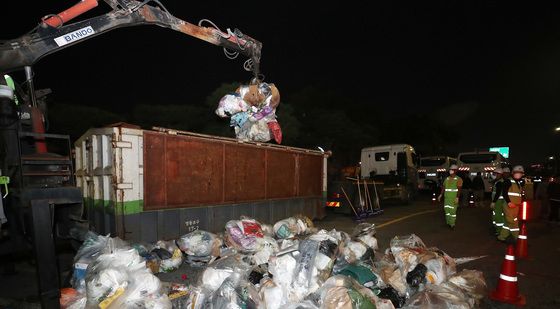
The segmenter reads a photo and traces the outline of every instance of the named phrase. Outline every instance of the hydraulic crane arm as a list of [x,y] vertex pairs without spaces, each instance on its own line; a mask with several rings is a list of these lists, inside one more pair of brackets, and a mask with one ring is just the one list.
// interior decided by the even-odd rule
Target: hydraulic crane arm
[[[249,58],[245,64],[245,69],[251,70],[258,80],[259,74],[259,67],[262,44],[258,41],[236,30],[225,33],[217,28],[198,26],[179,19],[171,14],[156,0],[149,0],[141,2],[126,0],[103,0],[114,9],[106,14],[81,21],[64,25],[65,22],[96,6],[98,0],[83,0],[73,7],[59,14],[46,17],[35,30],[17,39],[0,42],[0,72],[7,73],[32,65],[45,56],[104,33],[117,28],[144,25],[155,25],[175,30],[225,48],[227,56],[241,54]],[[156,2],[157,6],[150,5],[149,2]]]

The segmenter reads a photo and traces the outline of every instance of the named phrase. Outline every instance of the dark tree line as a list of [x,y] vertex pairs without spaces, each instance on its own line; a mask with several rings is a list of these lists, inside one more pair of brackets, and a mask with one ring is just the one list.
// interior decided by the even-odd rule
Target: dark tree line
[[[421,155],[445,154],[447,145],[453,144],[457,139],[457,129],[431,114],[384,114],[379,107],[380,102],[354,100],[334,90],[327,90],[316,87],[306,87],[292,94],[282,94],[282,101],[277,110],[278,120],[282,128],[284,137],[283,144],[293,146],[317,149],[319,147],[333,151],[332,164],[338,167],[355,164],[359,161],[360,148],[382,144],[405,143],[412,144]],[[221,136],[234,137],[233,129],[229,127],[229,120],[217,117],[214,112],[221,97],[237,88],[238,84],[222,84],[201,103],[169,104],[137,104],[126,113],[117,113],[91,106],[52,102],[49,109],[50,132],[69,134],[74,139],[78,138],[91,127],[97,127],[121,121],[128,122],[146,128],[158,126]]]

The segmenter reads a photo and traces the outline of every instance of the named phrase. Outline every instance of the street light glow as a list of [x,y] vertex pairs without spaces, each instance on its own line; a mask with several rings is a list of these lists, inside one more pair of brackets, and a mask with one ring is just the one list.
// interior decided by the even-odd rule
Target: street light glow
[[555,130],[556,132],[560,132],[560,127],[556,127]]
[[553,160],[554,158],[555,157],[551,156],[550,155],[549,160]]

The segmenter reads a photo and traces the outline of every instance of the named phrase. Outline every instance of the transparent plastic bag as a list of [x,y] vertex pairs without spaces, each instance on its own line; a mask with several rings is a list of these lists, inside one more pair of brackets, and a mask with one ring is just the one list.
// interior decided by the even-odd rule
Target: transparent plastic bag
[[227,244],[242,252],[254,252],[259,249],[257,241],[259,238],[263,238],[264,234],[258,221],[248,218],[243,218],[240,220],[232,220],[226,223],[225,227],[226,231],[225,236]]
[[78,250],[74,258],[74,262],[83,261],[93,261],[98,255],[102,254],[102,250],[107,246],[108,240],[111,238],[108,236],[102,236],[95,233],[96,232],[89,231],[86,235],[84,241]]
[[235,125],[234,128],[236,135],[237,139],[244,141],[267,142],[271,140],[271,133],[267,123],[267,119],[255,119],[250,116],[248,120],[244,122],[242,126]]
[[445,309],[449,308],[456,309],[465,309],[474,307],[474,302],[468,298],[469,297],[456,286],[454,284],[445,282],[444,284],[427,286],[426,289],[417,293],[410,298],[405,308],[414,309],[426,309],[430,308],[439,309]]
[[352,237],[354,240],[362,242],[365,245],[373,250],[378,250],[378,243],[375,237],[376,233],[375,224],[363,223],[359,223],[354,229],[352,233]]
[[266,279],[262,281],[259,291],[260,305],[262,309],[279,309],[286,304],[287,299],[286,292],[281,286],[277,284],[271,279]]
[[252,259],[255,265],[267,264],[271,256],[275,254],[279,251],[278,243],[272,238],[268,236],[264,236],[263,238],[257,238],[257,250],[252,257]]
[[[157,264],[158,262],[157,272],[170,272],[178,269],[183,261],[183,255],[181,251],[177,246],[174,241],[158,241],[152,250],[152,253],[155,253],[157,256]],[[155,269],[150,265],[150,269]]]
[[299,248],[300,255],[297,261],[296,269],[293,274],[294,278],[292,283],[294,292],[298,300],[302,300],[308,293],[312,289],[319,284],[312,281],[315,268],[315,258],[318,253],[320,242],[314,240],[306,239],[302,241],[301,240]]
[[385,285],[390,286],[397,290],[400,295],[406,295],[408,290],[406,282],[404,276],[399,268],[396,264],[386,263],[382,263],[383,267],[379,269],[379,275],[381,276],[382,280]]
[[343,237],[343,233],[333,230],[329,231],[321,230],[316,233],[309,236],[307,239],[320,242],[319,243],[318,251],[315,257],[314,265],[317,275],[314,270],[312,280],[313,283],[319,286],[330,277],[338,254],[339,246]]
[[273,227],[274,232],[277,238],[281,239],[292,238],[298,235],[305,235],[314,232],[315,230],[313,223],[308,217],[299,215],[292,217],[286,218],[275,223]]
[[234,273],[226,279],[224,281],[220,287],[215,293],[212,300],[212,309],[229,309],[256,308],[258,304],[258,297],[256,297],[257,293],[254,287],[246,280],[245,280],[243,275],[239,273]]
[[318,298],[318,302],[322,308],[329,309],[351,309],[355,308],[370,309],[374,309],[375,305],[378,301],[376,296],[370,289],[366,288],[350,277],[340,275],[336,275],[328,279],[315,294],[314,298]]
[[[440,284],[446,281],[448,277],[456,273],[456,265],[454,259],[449,256],[444,252],[436,248],[431,248],[430,251],[434,254],[428,255],[422,259],[424,264],[427,268],[426,278],[428,283],[433,284]],[[426,261],[427,256],[432,257]]]
[[94,272],[96,274],[91,276],[86,276],[86,285],[87,305],[88,307],[97,306],[104,301],[108,299],[112,299],[120,297],[124,292],[128,285],[129,279],[126,269],[122,268],[104,268]]
[[88,266],[85,277],[85,287],[88,307],[98,305],[105,300],[110,303],[123,294],[131,281],[130,274],[136,271],[142,271],[149,272],[143,259],[140,257],[135,249],[121,249],[116,247],[124,245],[120,242],[115,242],[109,241],[108,247],[112,248],[111,253],[102,254],[93,262]]
[[213,292],[204,287],[199,286],[189,287],[189,294],[188,298],[186,302],[186,306],[181,308],[197,309],[201,309],[210,308],[211,304],[212,296]]
[[477,303],[486,296],[487,292],[487,285],[482,272],[477,270],[470,270],[466,269],[451,276],[448,281],[454,284],[460,288],[464,292]]
[[129,282],[123,294],[112,302],[108,308],[112,309],[117,308],[171,308],[171,303],[166,295],[161,294],[161,283],[159,279],[145,269],[138,269],[130,272],[129,275]]
[[363,259],[366,255],[368,251],[368,247],[363,243],[358,241],[353,241],[349,240],[351,241],[346,242],[343,248],[342,253],[344,260],[349,263],[355,263]]
[[201,230],[197,230],[182,236],[177,240],[177,244],[181,250],[187,254],[187,255],[201,257],[214,256],[216,257],[220,255],[219,249],[222,245],[221,239],[214,234],[206,231]]
[[269,271],[273,276],[274,282],[280,284],[284,286],[290,286],[293,281],[294,275],[295,270],[298,264],[297,260],[292,255],[288,254],[271,259],[269,266]]
[[235,254],[223,257],[209,264],[207,268],[203,272],[200,278],[199,286],[202,286],[212,292],[216,291],[228,277],[235,273],[238,273],[246,276],[251,270],[250,265],[245,261],[243,256],[239,254]]
[[307,300],[307,301],[300,302],[292,304],[288,304],[288,305],[282,307],[282,309],[320,309],[312,302]]
[[85,295],[81,295],[80,297],[73,300],[65,307],[61,307],[61,308],[66,309],[82,309],[86,308],[87,298],[86,299]]
[[426,246],[422,240],[417,236],[414,234],[410,234],[412,235],[400,236],[395,236],[390,242],[390,247],[394,255],[393,249],[394,250],[393,248],[426,248]]
[[272,225],[268,224],[261,224],[261,228],[265,236],[274,237],[274,230]]
[[85,277],[87,266],[99,256],[107,251],[108,244],[110,237],[108,236],[102,236],[90,231],[85,234],[85,239],[81,246],[78,250],[74,258],[74,267],[71,282],[72,287],[80,291],[84,291],[85,287]]

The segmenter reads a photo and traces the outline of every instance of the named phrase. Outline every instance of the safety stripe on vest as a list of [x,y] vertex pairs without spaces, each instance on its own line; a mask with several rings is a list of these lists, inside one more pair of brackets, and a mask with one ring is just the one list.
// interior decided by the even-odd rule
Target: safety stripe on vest
[[496,222],[495,221],[491,222],[495,225],[496,225]]
[[519,235],[518,237],[519,239],[523,239],[526,240],[527,238],[527,236],[523,235]]
[[513,232],[514,231],[519,231],[519,228],[509,228],[509,227],[504,225],[503,228],[505,229]]
[[508,192],[508,195],[512,196],[516,196],[520,197],[523,195],[520,193],[512,192]]
[[505,259],[507,260],[514,261],[515,259],[515,257],[511,255],[505,255]]
[[505,223],[496,223],[496,226],[502,226],[503,228],[504,224]]
[[[496,215],[495,211],[493,211],[493,215]],[[494,223],[495,223],[495,222],[494,221]]]
[[458,192],[458,189],[445,189],[446,192]]
[[444,208],[449,208],[454,209],[454,207],[449,205],[445,205]]
[[500,279],[511,282],[517,282],[517,277],[513,277],[501,274],[500,275]]
[[505,197],[501,196],[497,199],[499,199],[503,200],[504,198]]

